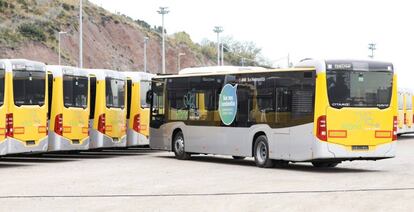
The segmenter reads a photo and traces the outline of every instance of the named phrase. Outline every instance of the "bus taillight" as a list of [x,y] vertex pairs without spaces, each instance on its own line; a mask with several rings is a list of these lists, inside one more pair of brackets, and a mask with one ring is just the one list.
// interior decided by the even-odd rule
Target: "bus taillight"
[[133,128],[136,132],[140,132],[141,130],[141,125],[140,114],[138,114],[134,116]]
[[105,114],[101,114],[99,117],[98,122],[98,131],[104,134],[105,134],[106,131],[105,126],[106,121],[105,120]]
[[13,115],[12,113],[8,113],[7,115],[6,113],[6,137],[14,137],[13,126]]
[[321,140],[322,141],[327,141],[327,127],[326,116],[324,115],[322,116],[320,116],[317,120],[317,138]]
[[397,116],[394,116],[393,119],[393,134],[392,139],[393,141],[397,140],[397,131],[398,123]]
[[63,135],[63,114],[59,114],[55,116],[54,131],[57,134],[61,136]]

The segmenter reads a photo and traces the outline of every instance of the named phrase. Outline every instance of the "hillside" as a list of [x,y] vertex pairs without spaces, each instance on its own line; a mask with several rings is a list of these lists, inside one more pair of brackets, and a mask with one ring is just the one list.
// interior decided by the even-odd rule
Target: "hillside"
[[[24,58],[36,60],[51,64],[58,64],[58,31],[67,31],[67,35],[62,35],[62,64],[76,66],[78,62],[78,46],[79,38],[78,27],[78,0],[0,0],[0,58]],[[84,7],[83,37],[84,47],[84,68],[103,68],[119,70],[143,70],[143,54],[144,36],[149,37],[148,50],[148,69],[155,74],[161,70],[161,37],[158,29],[153,28],[144,21],[134,20],[126,16],[113,14],[85,0]],[[166,67],[168,73],[173,73],[177,71],[177,57],[179,53],[187,54],[181,57],[181,68],[215,64],[214,59],[202,52],[198,44],[193,43],[188,34],[183,32],[167,36]]]

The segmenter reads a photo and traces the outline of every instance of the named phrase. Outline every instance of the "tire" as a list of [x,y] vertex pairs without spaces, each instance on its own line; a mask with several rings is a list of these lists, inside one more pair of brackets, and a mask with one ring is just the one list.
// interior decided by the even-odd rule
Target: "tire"
[[331,168],[335,167],[340,163],[334,162],[312,162],[312,165],[317,168]]
[[274,162],[273,160],[269,158],[269,149],[267,137],[264,135],[262,135],[257,138],[256,137],[254,148],[253,150],[255,162],[258,167],[265,168],[269,168],[274,167]]
[[191,155],[190,154],[185,152],[185,146],[183,133],[180,131],[176,133],[174,137],[172,146],[173,148],[174,153],[176,158],[180,160],[186,160],[190,159]]
[[238,160],[243,160],[246,158],[242,156],[233,156],[232,155],[233,159]]

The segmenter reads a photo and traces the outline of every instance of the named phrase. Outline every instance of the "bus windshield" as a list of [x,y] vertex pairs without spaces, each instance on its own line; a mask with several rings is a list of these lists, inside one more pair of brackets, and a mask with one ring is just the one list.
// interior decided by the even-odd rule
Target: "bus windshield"
[[106,78],[106,106],[109,108],[124,108],[125,102],[125,81],[123,80],[111,78]]
[[45,72],[41,72],[21,70],[13,70],[13,84],[14,102],[16,106],[29,105],[36,105],[43,106],[45,102],[45,82],[46,76]]
[[146,94],[149,89],[150,91],[151,83],[150,81],[141,81],[140,84],[140,89],[141,107],[144,108],[149,108],[150,106],[146,101]]
[[393,73],[384,71],[357,71],[351,70],[327,70],[327,84],[329,101],[331,106],[335,108],[350,107],[376,107],[381,109],[388,108],[390,104],[392,89]]
[[63,85],[64,103],[65,107],[87,108],[88,88],[88,78],[86,77],[76,76],[64,75],[63,78]]

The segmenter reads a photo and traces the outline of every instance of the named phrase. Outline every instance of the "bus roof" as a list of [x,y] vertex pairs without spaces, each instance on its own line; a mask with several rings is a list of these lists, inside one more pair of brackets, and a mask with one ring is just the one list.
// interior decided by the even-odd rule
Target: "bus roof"
[[124,80],[126,79],[125,75],[121,72],[111,70],[103,69],[86,69],[89,75],[95,75],[96,79],[99,80],[105,80],[106,77],[110,77],[112,78]]
[[[245,67],[242,69],[226,69],[226,68],[222,71],[205,72],[193,73],[181,73],[177,75],[160,75],[153,77],[158,79],[165,78],[188,77],[197,76],[210,76],[219,75],[240,74],[244,74],[265,73],[279,72],[298,71],[313,71],[316,69],[314,68],[296,68],[276,69],[268,69],[260,67]],[[221,68],[218,65],[216,69],[217,69]],[[203,70],[204,66],[200,69]]]
[[35,61],[23,59],[0,59],[0,64],[3,64],[4,68],[6,72],[11,72],[14,70],[19,70],[36,71],[40,71],[45,72],[46,70],[46,65],[43,63]]
[[142,80],[149,81],[156,75],[154,74],[143,72],[139,72],[129,71],[127,72],[122,72],[126,77],[131,79],[133,83],[134,82],[138,82]]
[[86,70],[80,69],[76,67],[67,66],[51,65],[47,65],[46,67],[47,71],[53,72],[52,73],[54,77],[62,77],[63,75],[64,74],[74,76],[83,76],[88,77],[88,73]]
[[368,71],[370,70],[374,71],[378,70],[385,71],[393,71],[393,64],[389,62],[370,60],[346,59],[304,59],[294,66],[297,68],[315,68],[317,72],[324,72],[328,69],[354,70],[364,71]]

